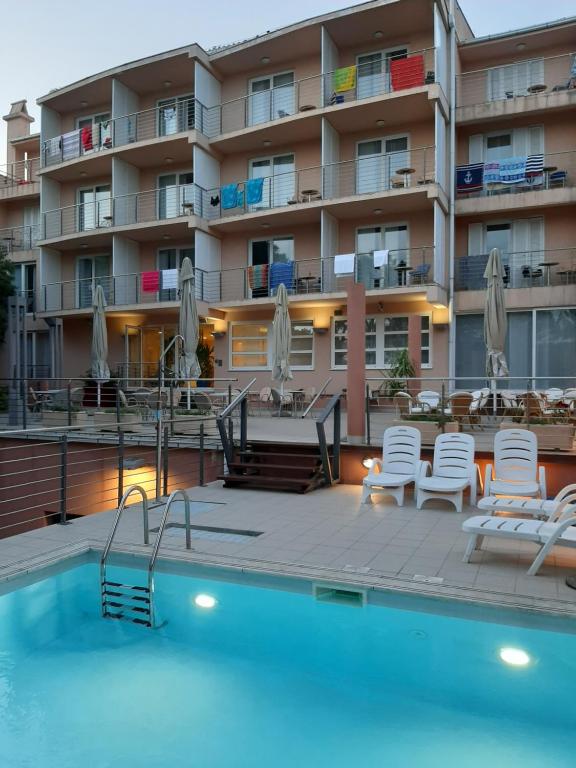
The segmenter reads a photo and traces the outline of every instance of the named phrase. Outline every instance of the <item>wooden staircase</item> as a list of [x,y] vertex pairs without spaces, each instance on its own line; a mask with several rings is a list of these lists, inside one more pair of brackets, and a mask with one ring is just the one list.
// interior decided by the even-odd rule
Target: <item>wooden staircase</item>
[[224,481],[224,487],[233,488],[242,487],[305,493],[325,485],[326,480],[319,448],[312,444],[306,444],[267,442],[252,442],[247,445],[246,450],[235,451],[234,460],[228,463],[229,474],[218,477]]

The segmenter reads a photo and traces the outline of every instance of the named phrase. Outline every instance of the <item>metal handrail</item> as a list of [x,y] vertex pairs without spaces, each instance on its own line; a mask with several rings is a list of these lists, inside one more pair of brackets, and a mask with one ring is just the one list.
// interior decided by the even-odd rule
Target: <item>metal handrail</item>
[[161,482],[162,460],[162,440],[163,436],[162,423],[163,419],[162,398],[162,389],[164,381],[164,368],[163,363],[168,352],[175,345],[177,341],[186,342],[181,334],[175,334],[168,345],[163,351],[158,361],[158,377],[157,381],[158,385],[157,410],[157,434],[156,457],[156,500],[159,501],[161,497]]
[[[316,421],[316,425],[318,438],[319,447],[325,480],[327,485],[332,485],[340,481],[340,453],[341,425],[340,421],[341,415],[341,393],[335,393],[331,398]],[[333,421],[333,457],[331,462],[329,457],[325,431],[325,423],[332,412],[334,414]]]
[[325,391],[328,385],[332,381],[332,377],[329,377],[324,383],[317,394],[314,397],[308,406],[302,414],[300,418],[305,418]]
[[158,555],[162,537],[166,526],[170,508],[175,498],[180,495],[184,501],[185,522],[186,534],[186,549],[191,550],[190,506],[190,499],[187,492],[183,489],[178,489],[172,492],[166,503],[163,515],[159,526],[157,535],[148,567],[149,585],[152,592],[152,586],[151,582]]
[[222,412],[220,413],[219,418],[225,418],[237,407],[241,400],[245,398],[253,384],[257,381],[255,376],[250,382]]
[[218,417],[216,421],[220,436],[226,462],[228,466],[234,459],[234,447],[232,435],[227,433],[225,423],[225,419],[240,405],[240,451],[246,450],[247,436],[247,420],[248,416],[247,399],[250,389],[256,381],[255,376],[249,383],[221,413]]

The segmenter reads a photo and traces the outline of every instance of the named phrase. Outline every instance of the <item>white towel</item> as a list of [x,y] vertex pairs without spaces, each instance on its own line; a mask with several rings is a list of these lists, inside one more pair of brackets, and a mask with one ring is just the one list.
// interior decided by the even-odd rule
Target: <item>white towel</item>
[[389,249],[385,249],[383,250],[375,250],[373,254],[374,264],[374,268],[379,268],[388,265]]
[[178,269],[164,269],[161,274],[162,281],[161,283],[162,289],[178,289]]
[[62,135],[62,157],[63,161],[79,157],[80,153],[80,130],[75,130]]
[[334,274],[350,274],[354,273],[355,257],[355,253],[351,253],[347,254],[343,254],[335,255],[334,260]]

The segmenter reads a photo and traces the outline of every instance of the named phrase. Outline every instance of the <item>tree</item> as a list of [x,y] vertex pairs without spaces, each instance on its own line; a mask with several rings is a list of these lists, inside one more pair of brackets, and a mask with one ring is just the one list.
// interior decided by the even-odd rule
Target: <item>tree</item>
[[14,291],[13,279],[14,265],[8,258],[7,251],[4,247],[0,246],[0,345],[4,342],[7,326],[7,316],[8,318],[7,301],[9,296],[13,295]]

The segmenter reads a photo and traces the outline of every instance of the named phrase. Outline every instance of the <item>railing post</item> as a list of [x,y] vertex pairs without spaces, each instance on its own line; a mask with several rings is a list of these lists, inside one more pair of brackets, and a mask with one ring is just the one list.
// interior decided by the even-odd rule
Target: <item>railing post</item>
[[118,438],[118,504],[119,506],[124,492],[124,435],[123,431],[119,431]]
[[246,450],[247,440],[247,417],[248,413],[247,400],[247,396],[242,399],[240,407],[240,449],[242,453]]
[[170,378],[169,385],[169,400],[170,422],[170,435],[173,436],[174,434],[174,407],[173,402],[174,380]]
[[199,485],[204,487],[205,483],[205,468],[204,464],[205,460],[205,443],[204,424],[203,420],[200,425],[199,438]]
[[60,437],[60,519],[59,523],[63,525],[67,523],[67,435],[65,434]]
[[371,418],[370,409],[370,391],[369,384],[366,384],[365,400],[366,422],[366,432],[367,444],[370,445],[371,443]]
[[332,475],[334,480],[340,480],[340,452],[341,430],[341,398],[339,397],[334,408],[333,423],[333,466]]
[[232,389],[231,384],[228,384],[228,406],[232,401]]
[[169,457],[168,453],[169,441],[169,428],[165,426],[164,433],[164,445],[163,468],[163,495],[168,497],[169,473]]
[[67,420],[68,426],[72,426],[72,414],[71,391],[71,384],[68,380],[67,387]]

